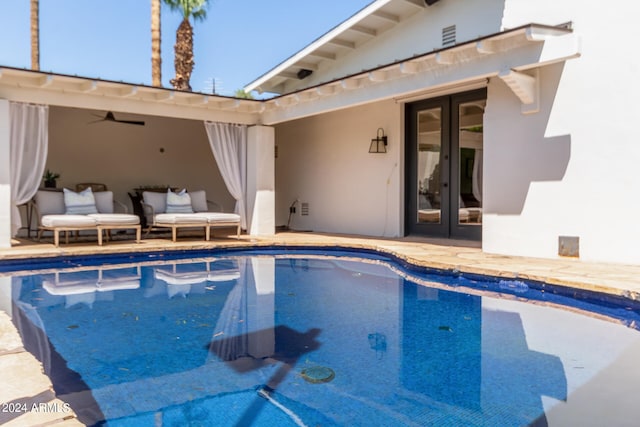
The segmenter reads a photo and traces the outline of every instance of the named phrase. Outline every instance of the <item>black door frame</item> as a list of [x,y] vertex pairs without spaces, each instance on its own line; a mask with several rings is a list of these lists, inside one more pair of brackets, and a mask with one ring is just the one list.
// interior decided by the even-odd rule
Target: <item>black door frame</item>
[[[478,225],[459,223],[458,216],[457,202],[450,197],[458,197],[460,181],[459,174],[459,105],[468,102],[486,99],[486,88],[466,92],[422,100],[406,104],[405,111],[405,235],[420,235],[436,237],[476,240],[482,240],[482,224]],[[418,202],[418,163],[416,155],[418,149],[417,118],[420,111],[441,107],[441,125],[440,187],[441,215],[441,223],[421,223],[417,222]]]

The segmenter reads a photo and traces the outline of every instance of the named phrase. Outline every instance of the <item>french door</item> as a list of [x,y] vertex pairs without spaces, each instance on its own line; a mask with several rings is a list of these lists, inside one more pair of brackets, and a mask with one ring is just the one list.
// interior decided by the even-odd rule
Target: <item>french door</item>
[[405,219],[406,233],[438,237],[480,240],[482,228],[482,194],[483,118],[486,101],[486,88],[470,92],[414,102],[406,105],[406,202]]

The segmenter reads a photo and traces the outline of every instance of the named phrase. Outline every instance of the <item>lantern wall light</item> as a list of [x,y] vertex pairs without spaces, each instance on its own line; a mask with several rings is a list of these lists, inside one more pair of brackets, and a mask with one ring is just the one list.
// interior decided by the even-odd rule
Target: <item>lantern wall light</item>
[[387,141],[387,137],[384,133],[384,128],[378,128],[376,137],[372,139],[370,145],[369,149],[369,153],[385,153],[387,152],[386,148],[388,143]]

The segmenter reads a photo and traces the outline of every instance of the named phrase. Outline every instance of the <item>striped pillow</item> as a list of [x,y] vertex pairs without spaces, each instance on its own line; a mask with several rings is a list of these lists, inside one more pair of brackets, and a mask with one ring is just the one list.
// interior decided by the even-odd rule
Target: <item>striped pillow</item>
[[166,213],[192,213],[194,212],[192,208],[190,195],[184,189],[178,193],[174,193],[171,189],[168,189],[167,196],[167,202]]
[[63,190],[64,194],[65,212],[67,214],[94,214],[98,213],[96,206],[95,198],[90,187],[78,193],[65,188]]

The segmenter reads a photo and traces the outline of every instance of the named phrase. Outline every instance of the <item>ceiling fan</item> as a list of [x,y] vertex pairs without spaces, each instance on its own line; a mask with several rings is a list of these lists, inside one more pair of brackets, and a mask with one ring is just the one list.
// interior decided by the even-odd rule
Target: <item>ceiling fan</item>
[[[116,119],[113,113],[114,112],[108,111],[104,117],[98,120],[93,121],[88,124],[106,121],[120,123],[135,125],[144,126],[146,122],[142,121],[124,120],[120,120]],[[100,117],[102,116],[97,116]]]

